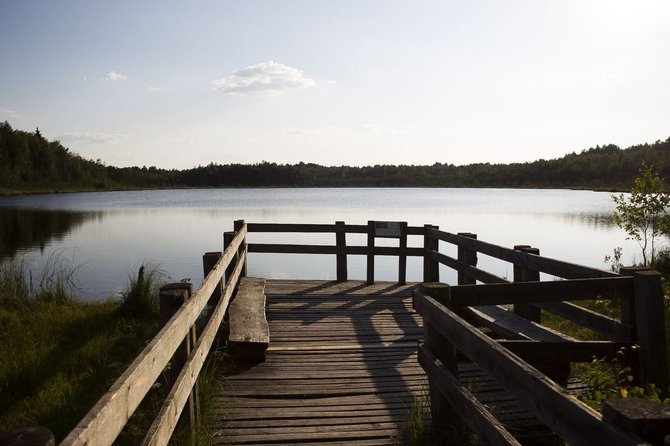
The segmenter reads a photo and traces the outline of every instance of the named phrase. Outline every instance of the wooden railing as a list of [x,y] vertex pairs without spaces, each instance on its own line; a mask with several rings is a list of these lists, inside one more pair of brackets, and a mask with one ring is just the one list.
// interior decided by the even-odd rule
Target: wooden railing
[[[219,258],[212,265],[212,255],[205,256],[204,262],[207,268],[211,268],[201,285],[176,312],[145,349],[67,437],[63,440],[62,445],[111,445],[156,381],[164,371],[182,343],[192,338],[192,328],[214,294],[216,303],[204,328],[192,347],[159,413],[144,440],[143,445],[166,445],[191,394],[239,279],[243,274],[246,262],[244,246],[247,229],[242,223],[225,251],[214,255]],[[226,269],[229,273],[225,285],[221,283]]]
[[[416,294],[417,311],[425,318],[426,343],[420,347],[420,358],[431,380],[431,393],[443,395],[435,401],[448,399],[452,405],[465,407],[480,415],[475,422],[487,438],[508,438],[479,404],[459,388],[454,360],[457,349],[497,378],[502,372],[501,383],[519,392],[521,401],[542,407],[538,416],[559,433],[571,430],[569,420],[555,411],[559,408],[577,416],[577,424],[594,430],[599,425],[605,438],[624,443],[631,438],[601,422],[597,414],[565,395],[556,384],[519,358],[537,353],[539,342],[527,340],[496,342],[483,335],[469,322],[486,320],[488,310],[502,304],[513,306],[513,315],[536,324],[541,323],[541,310],[552,312],[602,334],[611,342],[543,343],[542,357],[558,361],[578,361],[635,343],[639,345],[639,367],[642,381],[663,384],[666,378],[665,339],[653,339],[663,328],[660,280],[656,273],[626,269],[621,275],[540,256],[538,249],[523,245],[506,248],[477,240],[476,234],[443,232],[433,225],[411,226],[404,222],[370,222],[366,225],[352,225],[339,221],[334,224],[282,224],[235,221],[233,231],[224,233],[224,252],[206,253],[203,259],[206,276],[201,286],[178,309],[148,346],[62,443],[66,445],[111,445],[159,377],[181,349],[184,360],[158,416],[144,439],[146,445],[166,445],[187,403],[191,421],[197,418],[197,380],[240,278],[246,275],[248,253],[326,254],[336,256],[336,279],[345,282],[348,277],[348,255],[367,256],[366,281],[374,283],[375,256],[398,256],[398,284],[406,284],[408,256],[422,257],[423,261],[423,283],[439,283],[440,263],[457,271],[459,287],[437,286],[448,291]],[[333,233],[335,243],[323,245],[247,243],[247,233],[283,233]],[[602,297],[616,298],[621,304],[621,319],[615,319],[586,309],[571,302]],[[513,282],[477,267],[478,252],[510,263],[514,270]],[[201,334],[195,338],[193,327],[208,302],[214,307]],[[365,245],[347,245],[346,234],[363,234],[368,237]],[[440,242],[456,245],[458,253],[456,259],[439,251]],[[378,237],[398,239],[398,247],[375,246]],[[569,280],[539,282],[541,272]],[[408,246],[408,236],[423,237],[422,247]],[[505,366],[496,371],[498,361]],[[568,440],[581,440],[566,434]],[[451,394],[460,396],[449,400]]]

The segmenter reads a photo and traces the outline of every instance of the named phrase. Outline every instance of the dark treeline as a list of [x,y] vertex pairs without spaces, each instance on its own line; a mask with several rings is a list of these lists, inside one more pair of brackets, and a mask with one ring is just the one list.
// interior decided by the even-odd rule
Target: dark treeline
[[444,163],[429,165],[380,165],[360,167],[344,166],[324,166],[303,162],[293,165],[264,162],[250,165],[234,164],[211,164],[183,170],[167,170],[154,167],[135,167],[121,168],[105,165],[100,161],[87,160],[71,152],[56,141],[49,142],[38,133],[15,130],[6,122],[0,125],[0,187],[6,190],[25,191],[46,190],[181,187],[445,187],[507,187],[629,189],[643,161],[652,166],[664,177],[670,177],[670,138],[650,144],[643,144],[624,149],[611,145],[588,149],[556,159],[522,163],[502,164],[481,163],[462,166]]

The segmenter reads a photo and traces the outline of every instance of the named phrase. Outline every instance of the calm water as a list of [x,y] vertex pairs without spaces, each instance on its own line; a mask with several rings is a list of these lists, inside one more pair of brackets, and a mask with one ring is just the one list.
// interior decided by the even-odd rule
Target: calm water
[[[636,248],[612,222],[610,216],[613,209],[609,193],[587,191],[494,189],[392,189],[271,189],[179,190],[88,193],[0,197],[0,258],[25,257],[36,275],[50,256],[57,255],[80,266],[78,276],[79,293],[83,298],[98,299],[114,295],[127,281],[128,276],[144,262],[155,261],[175,282],[188,277],[197,286],[203,280],[201,257],[204,252],[222,249],[222,232],[232,230],[233,220],[242,219],[250,222],[332,223],[339,219],[354,224],[363,224],[370,220],[406,221],[411,225],[435,224],[450,232],[474,232],[481,239],[504,246],[526,244],[538,247],[543,255],[605,269],[603,257],[618,245],[624,247],[624,261],[633,260]],[[250,254],[248,274],[271,278],[314,278],[333,279],[335,275],[335,256]],[[250,234],[249,241],[263,241],[334,244],[334,235]],[[397,259],[381,257],[377,260],[376,279],[393,281],[397,276]],[[511,268],[502,262],[480,255],[480,265],[502,276],[511,277]],[[365,278],[365,257],[349,256],[350,278]],[[410,257],[408,261],[408,280],[421,280],[421,261]],[[349,235],[347,244],[365,244],[365,237]],[[422,246],[422,239],[409,237],[409,246]],[[445,269],[441,273],[442,280],[453,280],[453,275]],[[455,250],[445,245],[440,249],[455,256]]]

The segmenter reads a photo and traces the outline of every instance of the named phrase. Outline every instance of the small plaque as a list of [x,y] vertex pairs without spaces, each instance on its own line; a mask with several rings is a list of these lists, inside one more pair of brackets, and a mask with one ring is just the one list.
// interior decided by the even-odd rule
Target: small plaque
[[400,226],[400,222],[392,222],[374,221],[375,232],[375,236],[385,238],[399,238],[401,235]]

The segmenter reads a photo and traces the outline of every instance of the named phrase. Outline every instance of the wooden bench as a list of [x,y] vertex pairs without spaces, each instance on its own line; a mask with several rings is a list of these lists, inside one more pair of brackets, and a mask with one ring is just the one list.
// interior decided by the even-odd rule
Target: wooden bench
[[266,353],[269,343],[269,328],[266,315],[265,279],[244,277],[240,279],[239,287],[228,308],[229,324],[228,351],[238,359],[251,362],[265,362]]

